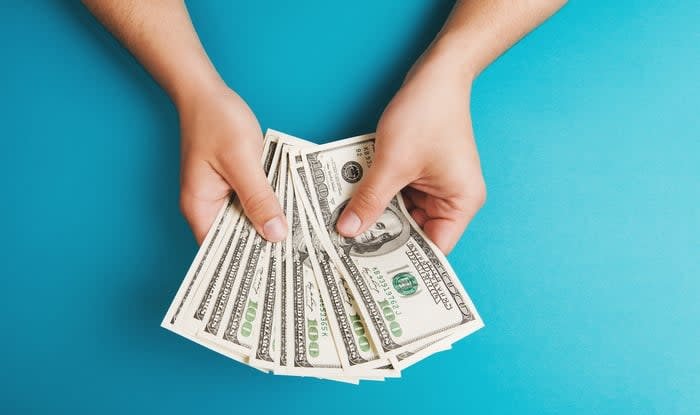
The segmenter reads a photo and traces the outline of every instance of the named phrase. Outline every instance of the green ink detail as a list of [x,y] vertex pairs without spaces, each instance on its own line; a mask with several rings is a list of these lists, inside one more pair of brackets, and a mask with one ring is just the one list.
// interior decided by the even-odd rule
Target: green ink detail
[[391,332],[395,337],[399,337],[403,334],[402,329],[400,325],[396,320],[396,315],[393,310],[387,299],[380,301],[379,300],[378,304],[382,310],[383,315],[385,320],[389,323],[389,328]]
[[257,302],[249,300],[245,314],[245,321],[242,323],[240,331],[242,336],[248,337],[252,334],[253,328],[252,322],[255,320],[257,309]]
[[319,337],[318,334],[318,322],[315,320],[307,319],[307,336],[310,341],[307,347],[308,352],[310,357],[318,357],[320,353],[320,349],[319,345],[317,341]]
[[369,341],[366,335],[366,331],[363,323],[360,319],[358,315],[351,315],[350,318],[352,325],[353,330],[357,337],[358,343],[360,350],[366,352],[370,350],[370,346]]

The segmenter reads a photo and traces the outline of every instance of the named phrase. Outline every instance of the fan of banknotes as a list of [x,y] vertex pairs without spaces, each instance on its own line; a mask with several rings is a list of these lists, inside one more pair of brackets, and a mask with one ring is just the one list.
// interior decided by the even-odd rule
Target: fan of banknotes
[[234,360],[274,374],[314,377],[353,383],[399,376],[403,369],[435,353],[449,349],[454,342],[484,326],[470,299],[445,257],[410,217],[399,194],[395,197],[374,226],[354,238],[341,237],[335,230],[336,220],[372,162],[374,151],[374,134],[366,135],[319,145],[269,129],[265,136],[262,164],[270,184],[276,192],[289,223],[290,235],[283,241],[271,244],[258,235],[233,196],[220,211],[186,275],[163,321],[162,326]]

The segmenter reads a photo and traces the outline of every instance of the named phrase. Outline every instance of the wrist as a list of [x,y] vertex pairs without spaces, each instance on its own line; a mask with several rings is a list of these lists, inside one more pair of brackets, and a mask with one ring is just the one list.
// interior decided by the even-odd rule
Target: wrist
[[439,71],[444,76],[448,76],[463,84],[466,83],[471,84],[479,73],[479,69],[467,43],[461,37],[447,33],[441,32],[432,43],[426,52],[424,58],[425,64],[433,67],[435,71]]
[[175,83],[173,87],[168,91],[170,96],[179,112],[185,111],[186,109],[205,98],[219,93],[228,88],[223,80],[213,68],[211,71],[203,71],[199,73],[189,73],[186,78]]
[[468,94],[474,79],[475,74],[469,65],[461,62],[460,56],[454,48],[449,45],[440,42],[436,39],[414,65],[406,76],[405,83],[423,82],[421,80],[434,84],[440,84],[448,86],[452,89]]

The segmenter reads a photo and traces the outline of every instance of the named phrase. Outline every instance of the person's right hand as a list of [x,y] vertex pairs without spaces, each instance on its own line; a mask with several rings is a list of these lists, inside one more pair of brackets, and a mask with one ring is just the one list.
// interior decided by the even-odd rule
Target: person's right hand
[[261,157],[263,140],[260,126],[255,116],[243,99],[224,84],[207,91],[203,91],[178,106],[181,129],[181,192],[180,203],[181,209],[192,229],[197,242],[201,244],[222,205],[233,190],[242,203],[245,213],[259,233],[268,240],[274,242],[284,239],[287,232],[287,224],[278,201],[262,169]]

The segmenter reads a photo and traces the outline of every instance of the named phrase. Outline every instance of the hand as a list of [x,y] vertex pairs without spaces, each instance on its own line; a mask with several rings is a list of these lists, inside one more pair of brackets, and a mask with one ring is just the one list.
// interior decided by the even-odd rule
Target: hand
[[486,200],[486,191],[472,129],[469,107],[471,78],[458,73],[448,64],[428,54],[409,74],[405,83],[384,111],[377,128],[374,161],[337,223],[338,232],[347,237],[353,237],[369,228],[384,210],[393,196],[403,189],[404,200],[413,218],[439,248],[447,254],[455,245],[468,224]]
[[222,205],[233,189],[241,202],[245,212],[257,231],[267,239],[274,242],[285,238],[287,230],[287,225],[278,201],[263,172],[261,158],[263,140],[259,124],[249,107],[236,93],[222,85],[200,93],[178,106],[182,134],[181,208],[194,233],[197,242],[201,244]]

